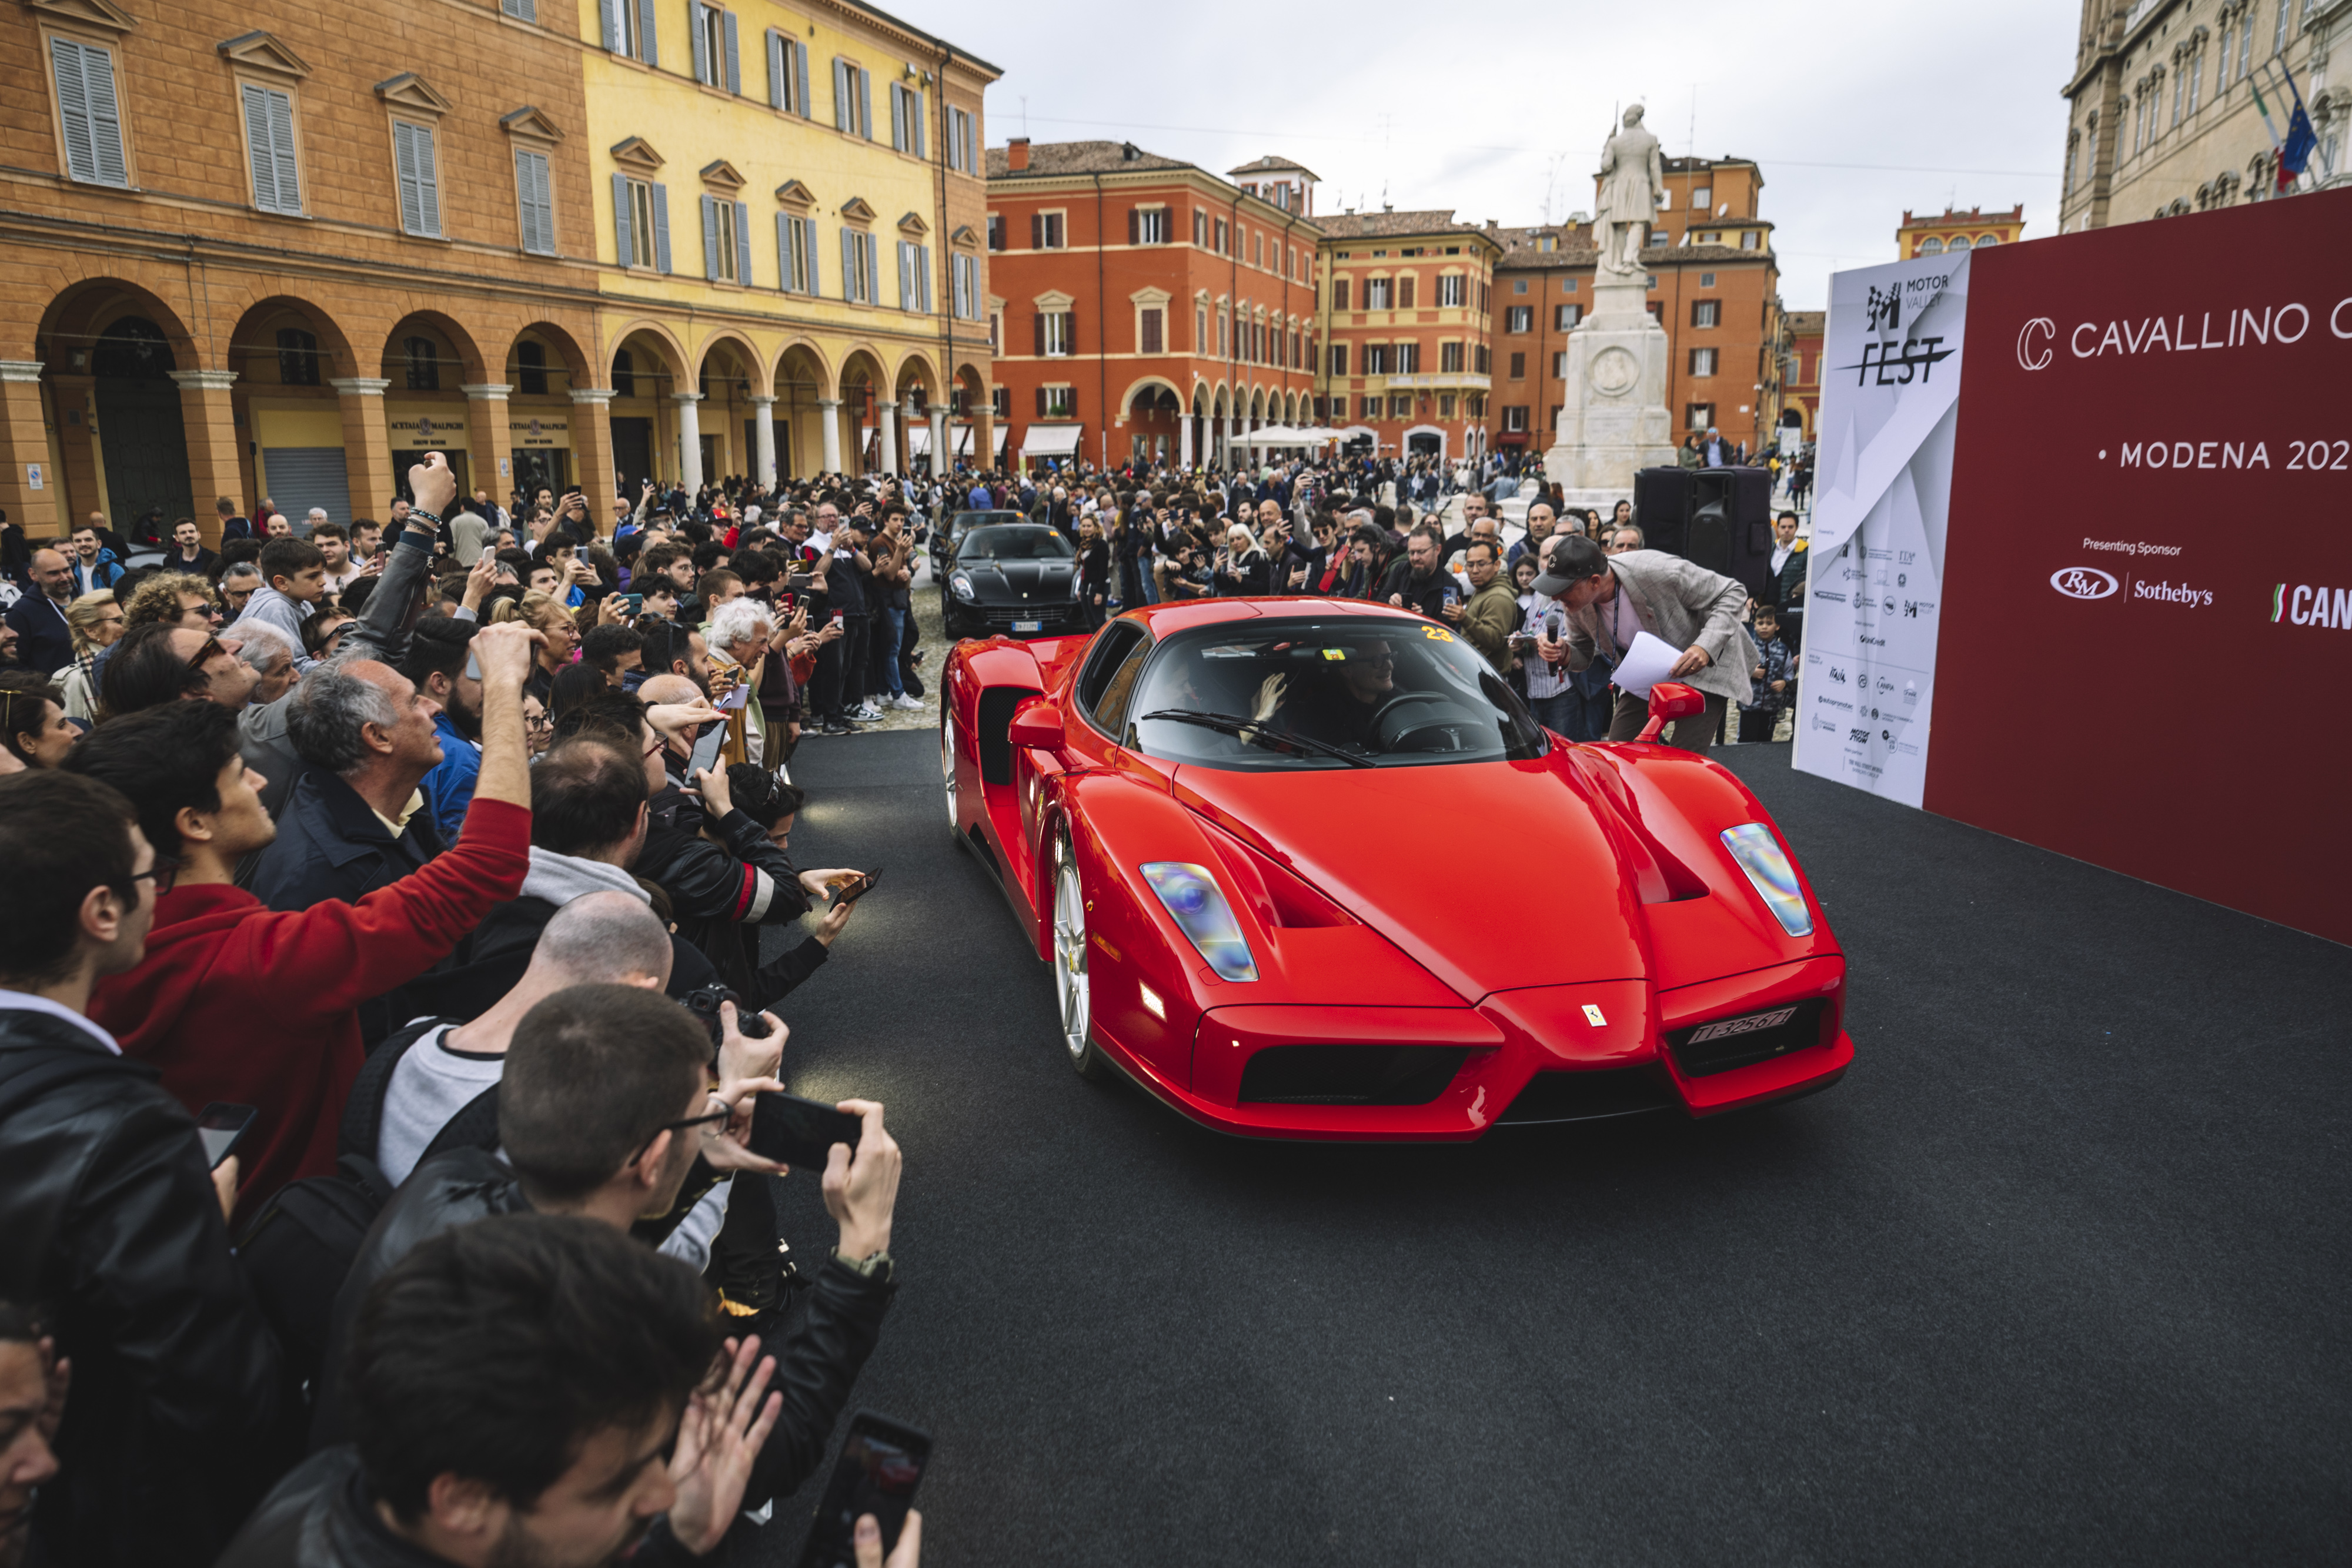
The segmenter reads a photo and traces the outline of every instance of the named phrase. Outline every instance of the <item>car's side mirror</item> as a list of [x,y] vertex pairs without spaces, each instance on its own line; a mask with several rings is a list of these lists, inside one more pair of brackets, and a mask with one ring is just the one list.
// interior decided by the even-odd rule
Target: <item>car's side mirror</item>
[[1666,724],[1683,718],[1702,716],[1706,708],[1705,695],[1689,685],[1674,682],[1658,682],[1652,686],[1649,700],[1650,721],[1636,738],[1643,742],[1655,741]]
[[1008,738],[1014,747],[1056,751],[1065,745],[1065,732],[1058,714],[1049,700],[1042,696],[1032,696],[1016,708],[1010,721]]

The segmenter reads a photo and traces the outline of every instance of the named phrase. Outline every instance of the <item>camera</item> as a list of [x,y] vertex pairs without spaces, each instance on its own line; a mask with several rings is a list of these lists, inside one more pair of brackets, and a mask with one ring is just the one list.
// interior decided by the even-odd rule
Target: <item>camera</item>
[[719,1008],[725,1003],[733,1003],[738,1010],[738,1030],[745,1038],[764,1039],[772,1031],[759,1010],[749,1006],[738,993],[724,986],[699,987],[679,998],[679,1005],[702,1023],[708,1034],[715,1059],[724,1039],[724,1025]]

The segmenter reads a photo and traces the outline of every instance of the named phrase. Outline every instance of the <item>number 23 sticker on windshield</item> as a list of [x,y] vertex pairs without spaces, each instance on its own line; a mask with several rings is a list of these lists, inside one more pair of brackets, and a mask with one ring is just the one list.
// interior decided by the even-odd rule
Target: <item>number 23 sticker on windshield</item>
[[1454,640],[1451,632],[1442,628],[1434,626],[1424,626],[1424,637],[1431,641],[1450,642]]

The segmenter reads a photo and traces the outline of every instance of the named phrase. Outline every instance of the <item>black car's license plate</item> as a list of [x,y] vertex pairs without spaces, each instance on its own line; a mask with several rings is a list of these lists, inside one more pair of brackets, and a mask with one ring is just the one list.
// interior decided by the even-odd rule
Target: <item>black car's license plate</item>
[[1043,622],[1036,620],[1016,621],[1012,624],[1012,630],[1016,632],[1036,632],[1042,631]]

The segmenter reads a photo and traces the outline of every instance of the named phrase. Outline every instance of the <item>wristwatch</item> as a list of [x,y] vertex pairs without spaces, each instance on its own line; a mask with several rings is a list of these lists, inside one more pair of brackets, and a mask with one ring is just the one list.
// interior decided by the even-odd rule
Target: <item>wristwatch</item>
[[887,1283],[893,1279],[894,1264],[887,1249],[879,1249],[861,1259],[852,1259],[836,1248],[834,1257],[855,1271],[879,1283]]

